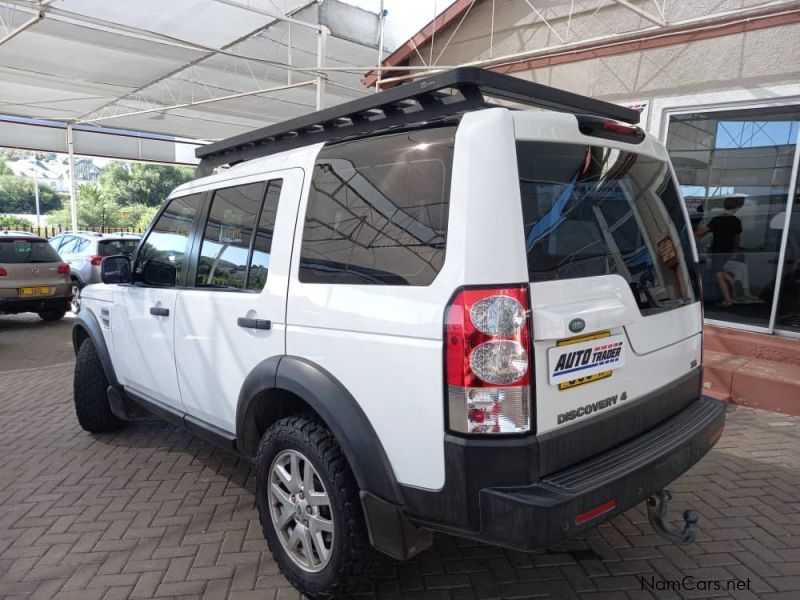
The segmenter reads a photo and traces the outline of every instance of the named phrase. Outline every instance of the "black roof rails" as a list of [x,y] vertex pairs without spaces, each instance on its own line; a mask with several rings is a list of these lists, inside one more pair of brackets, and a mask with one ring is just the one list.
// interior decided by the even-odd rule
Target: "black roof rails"
[[639,113],[632,109],[503,74],[474,67],[462,67],[421,79],[349,102],[196,148],[196,156],[202,160],[197,170],[200,175],[210,174],[215,166],[236,163],[319,142],[335,141],[366,135],[380,131],[458,116],[465,112],[492,105],[487,97],[558,111],[599,116],[634,124],[639,123]]

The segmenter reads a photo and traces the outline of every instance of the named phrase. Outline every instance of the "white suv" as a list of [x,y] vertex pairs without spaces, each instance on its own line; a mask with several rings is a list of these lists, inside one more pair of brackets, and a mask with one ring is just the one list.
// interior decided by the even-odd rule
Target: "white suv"
[[[347,598],[358,583],[365,584],[378,552],[403,560],[429,547],[432,529],[523,550],[542,548],[582,532],[646,499],[656,531],[676,542],[692,541],[697,517],[688,510],[682,531],[666,520],[667,485],[702,457],[723,433],[725,405],[701,395],[702,312],[692,233],[665,148],[634,125],[639,115],[627,109],[490,72],[461,68],[200,149],[203,172],[227,163],[232,167],[181,186],[167,200],[133,257],[107,257],[102,264],[104,284],[87,287],[72,336],[76,352],[75,403],[80,425],[92,432],[112,430],[145,413],[154,413],[256,462],[256,501],[267,542],[285,576],[309,598]],[[518,111],[488,103],[489,96],[554,110]]]

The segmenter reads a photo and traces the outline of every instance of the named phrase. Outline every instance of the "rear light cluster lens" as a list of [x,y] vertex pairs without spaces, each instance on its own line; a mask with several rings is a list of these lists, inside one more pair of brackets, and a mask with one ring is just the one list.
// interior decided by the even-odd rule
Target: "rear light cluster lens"
[[65,263],[60,263],[57,269],[57,273],[63,275],[69,275],[70,273],[70,267],[69,265]]
[[9,275],[5,267],[0,266],[0,277]]
[[102,261],[103,257],[99,255],[93,255],[91,256],[87,256],[86,259],[93,266],[100,266],[100,265]]
[[459,292],[448,307],[445,319],[445,353],[450,429],[456,432],[474,434],[503,434],[528,432],[530,427],[531,363],[528,299],[526,286],[509,288],[467,289]]

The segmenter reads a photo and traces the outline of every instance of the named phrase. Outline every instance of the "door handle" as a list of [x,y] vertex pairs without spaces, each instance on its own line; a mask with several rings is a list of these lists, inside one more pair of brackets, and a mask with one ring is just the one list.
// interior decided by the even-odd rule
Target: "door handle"
[[170,312],[168,308],[158,307],[150,307],[149,311],[151,315],[156,316],[165,316],[163,317],[169,316]]
[[271,320],[256,319],[252,318],[239,317],[237,320],[237,324],[241,327],[245,328],[249,328],[265,330],[271,330]]

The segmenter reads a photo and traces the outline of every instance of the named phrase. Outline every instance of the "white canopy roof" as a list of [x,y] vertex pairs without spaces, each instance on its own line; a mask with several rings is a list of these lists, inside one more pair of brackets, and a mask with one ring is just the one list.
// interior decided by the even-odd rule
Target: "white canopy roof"
[[[0,0],[0,114],[165,134],[194,139],[219,139],[316,110],[318,101],[317,77],[324,74],[322,105],[329,106],[370,93],[360,81],[365,66],[378,62],[379,16],[336,0],[215,0]],[[0,127],[0,147],[4,142]],[[335,70],[350,66],[350,71]],[[315,67],[324,65],[324,73]]]

